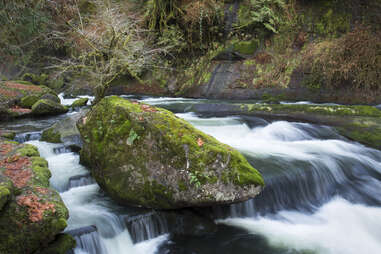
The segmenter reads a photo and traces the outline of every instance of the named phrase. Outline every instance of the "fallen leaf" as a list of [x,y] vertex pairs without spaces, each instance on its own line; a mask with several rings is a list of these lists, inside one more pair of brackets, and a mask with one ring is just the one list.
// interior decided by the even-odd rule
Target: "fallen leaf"
[[31,222],[37,222],[43,219],[43,215],[46,210],[50,210],[55,213],[55,208],[54,204],[46,202],[47,203],[42,203],[40,198],[33,194],[30,195],[24,195],[18,196],[16,200],[18,205],[22,206],[26,206],[28,207],[28,211],[29,219]]
[[203,146],[204,143],[202,139],[200,138],[198,138],[197,143],[199,147]]
[[155,108],[151,107],[148,105],[143,104],[142,106],[141,104],[141,109],[146,112],[156,112],[157,110]]

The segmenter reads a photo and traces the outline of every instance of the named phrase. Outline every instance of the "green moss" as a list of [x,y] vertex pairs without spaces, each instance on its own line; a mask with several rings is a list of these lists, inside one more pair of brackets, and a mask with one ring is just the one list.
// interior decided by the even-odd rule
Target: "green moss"
[[52,143],[62,143],[61,138],[61,134],[54,129],[55,128],[51,128],[44,130],[42,134],[41,139],[42,141],[46,141]]
[[36,156],[40,156],[40,155],[37,148],[34,146],[29,144],[25,144],[23,147],[17,150],[17,153],[21,155],[22,156],[32,157]]
[[76,245],[76,241],[75,240],[71,235],[65,234],[59,234],[56,238],[52,243],[50,243],[48,247],[36,252],[35,254],[65,254],[69,252],[70,250],[74,249]]
[[337,106],[315,105],[300,105],[296,104],[292,105],[288,104],[275,105],[257,104],[246,104],[245,107],[248,112],[259,111],[278,113],[284,112],[285,113],[297,112],[304,113],[310,113],[326,115],[349,116],[362,116],[377,117],[381,117],[381,110],[371,106]]
[[21,99],[20,106],[24,108],[31,108],[33,105],[34,104],[40,99],[40,97],[35,95],[29,95],[27,96],[26,96]]
[[237,42],[233,44],[233,50],[241,54],[250,55],[254,54],[259,47],[259,40],[254,39],[250,41],[243,41]]
[[11,140],[15,138],[16,134],[15,132],[2,132],[1,131],[0,136],[4,138],[11,139]]
[[32,114],[39,115],[52,115],[66,113],[68,110],[68,108],[58,103],[54,102],[50,100],[44,99],[42,99],[38,101],[32,106]]
[[3,142],[6,144],[20,144],[18,142],[14,141],[9,141],[7,140]]
[[19,83],[19,84],[28,85],[35,86],[35,84],[29,81],[23,80],[12,80],[12,82]]
[[81,98],[76,100],[72,103],[71,107],[73,108],[86,106],[88,101],[88,98]]
[[[32,178],[22,187],[14,190],[11,181],[0,173],[0,203],[4,203],[4,196],[7,197],[6,205],[1,204],[0,221],[0,253],[9,253],[9,249],[14,253],[35,253],[44,248],[52,241],[59,238],[54,237],[64,230],[67,225],[68,211],[58,193],[49,187],[49,181],[50,173],[47,161],[38,156],[38,151],[34,146],[27,144],[19,144],[16,142],[7,142],[12,144],[12,150],[8,152],[6,156],[12,156],[15,154],[22,156],[29,156],[31,162],[27,167],[33,171]],[[18,197],[31,195],[37,196],[37,202],[53,204],[54,209],[49,209],[45,210],[43,216],[36,222],[32,221],[28,205],[17,203]],[[48,250],[46,253],[55,253]],[[4,192],[4,187],[9,190]]]
[[33,157],[31,158],[32,162],[33,178],[34,184],[37,184],[41,186],[48,187],[49,187],[49,180],[51,176],[51,173],[48,167],[48,162],[44,159],[40,157]]
[[10,189],[4,186],[1,186],[0,184],[0,211],[1,211],[3,207],[8,201],[10,199],[11,193]]

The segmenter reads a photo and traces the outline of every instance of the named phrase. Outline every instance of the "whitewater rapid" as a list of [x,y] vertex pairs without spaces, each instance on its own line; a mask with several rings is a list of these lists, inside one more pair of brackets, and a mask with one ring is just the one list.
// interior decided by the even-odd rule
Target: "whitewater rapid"
[[[271,200],[271,206],[275,206],[278,201],[280,206],[274,208],[271,213],[258,214],[259,207],[253,200],[245,203],[231,206],[228,218],[216,220],[219,223],[245,229],[251,234],[259,234],[265,236],[270,245],[290,250],[302,251],[310,251],[323,254],[381,254],[381,183],[380,179],[381,165],[381,152],[347,140],[341,137],[328,127],[311,125],[306,123],[295,123],[282,121],[270,122],[258,127],[250,128],[238,117],[210,118],[201,118],[192,113],[176,114],[189,121],[199,129],[232,146],[259,161],[270,160],[282,162],[268,171],[266,166],[260,169],[267,183],[281,175],[285,178],[293,179],[298,178],[303,179],[304,170],[310,170],[313,174],[303,182],[289,182],[288,187],[277,192],[278,186],[270,186],[272,193],[265,193]],[[297,185],[297,201],[313,208],[307,212],[301,204],[294,209],[284,209],[287,205],[285,201],[292,195],[292,189]],[[326,202],[320,207],[312,198],[316,196]],[[327,193],[326,188],[333,188],[333,193]],[[298,167],[298,161],[302,161],[302,165]],[[262,201],[261,208],[267,204]],[[281,184],[278,179],[274,184]],[[339,187],[344,189],[340,194]]]
[[99,235],[99,241],[92,239],[82,239],[88,249],[82,249],[77,247],[74,251],[75,254],[91,253],[92,254],[122,254],[126,253],[131,254],[154,254],[161,243],[167,239],[167,235],[163,235],[150,240],[134,244],[126,227],[122,217],[112,210],[117,206],[111,200],[100,193],[100,189],[97,184],[93,184],[72,188],[66,191],[70,177],[83,174],[88,172],[85,167],[79,165],[79,155],[71,152],[61,153],[57,154],[53,152],[55,148],[59,148],[62,144],[54,144],[38,141],[29,141],[28,143],[34,145],[38,148],[40,155],[48,161],[50,171],[52,172],[52,176],[50,180],[51,186],[58,190],[66,206],[68,207],[70,216],[68,222],[67,231],[93,225],[97,227]]

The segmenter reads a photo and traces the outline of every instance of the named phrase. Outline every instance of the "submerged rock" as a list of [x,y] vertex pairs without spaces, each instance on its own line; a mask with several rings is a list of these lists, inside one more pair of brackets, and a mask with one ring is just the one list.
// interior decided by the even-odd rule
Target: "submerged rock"
[[30,112],[34,115],[55,115],[64,113],[68,112],[68,109],[64,106],[60,104],[50,100],[46,99],[42,99],[38,101],[32,106],[32,112]]
[[185,207],[217,205],[243,201],[256,196],[264,184],[262,177],[247,161],[238,151],[197,130],[190,124],[166,110],[112,96],[104,99],[100,102],[84,117],[77,123],[84,143],[81,153],[81,161],[91,166],[92,174],[100,185],[110,196],[121,204],[125,204],[163,209],[172,209]]
[[[47,253],[42,251],[52,242],[58,239],[57,235],[64,230],[67,224],[68,215],[68,211],[62,200],[57,192],[49,187],[49,179],[51,175],[49,170],[47,161],[39,156],[37,149],[31,145],[18,144],[17,142],[0,140],[0,235],[0,253],[13,253],[17,254],[30,253]],[[74,246],[71,244],[60,245],[63,253]],[[62,246],[69,246],[65,251]]]

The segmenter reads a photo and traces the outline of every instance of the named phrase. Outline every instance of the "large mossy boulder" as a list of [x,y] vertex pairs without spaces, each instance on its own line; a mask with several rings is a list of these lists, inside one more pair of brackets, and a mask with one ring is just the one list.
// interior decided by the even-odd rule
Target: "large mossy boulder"
[[[60,197],[56,191],[49,187],[49,179],[51,175],[49,170],[47,161],[39,156],[37,149],[31,145],[18,144],[17,142],[7,141],[0,139],[0,249],[0,253],[12,253],[16,254],[33,253],[41,251],[57,240],[59,235],[65,228],[67,224],[68,215],[68,211]],[[73,247],[73,243],[65,249],[67,251]]]
[[103,189],[114,199],[120,203],[131,205],[162,209],[172,209],[185,207],[217,205],[243,201],[256,196],[261,190],[264,183],[261,176],[238,151],[197,130],[190,124],[166,110],[112,96],[104,99],[97,104],[86,116],[79,120],[78,127],[84,142],[83,148],[81,152],[81,161],[89,165],[92,170],[92,174]]
[[68,112],[68,108],[56,102],[46,99],[42,99],[38,101],[32,106],[32,114],[35,115],[56,115]]

